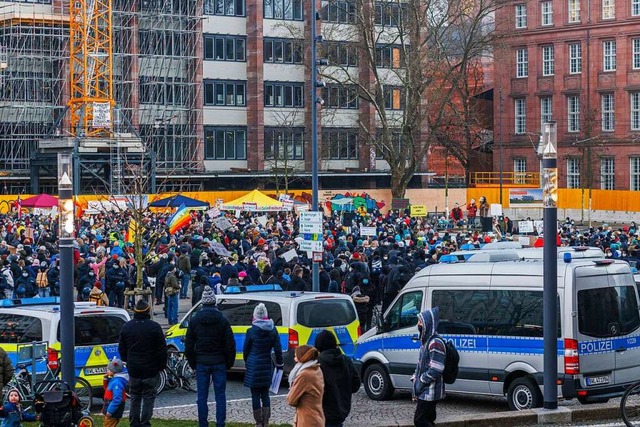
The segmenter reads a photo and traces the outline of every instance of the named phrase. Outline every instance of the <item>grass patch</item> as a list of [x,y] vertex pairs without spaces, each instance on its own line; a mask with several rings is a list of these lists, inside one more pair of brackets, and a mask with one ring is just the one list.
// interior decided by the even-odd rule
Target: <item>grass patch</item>
[[[194,427],[198,422],[194,420],[174,420],[152,419],[151,423],[153,427]],[[255,426],[255,423],[231,423],[227,422],[225,426],[232,427],[251,427]],[[103,416],[94,416],[94,427],[103,427]],[[128,427],[129,423],[127,419],[122,419],[118,425],[120,427]],[[273,427],[291,427],[291,424],[268,424]],[[25,427],[38,427],[39,423],[23,423]],[[215,425],[215,418],[209,421],[210,425]]]

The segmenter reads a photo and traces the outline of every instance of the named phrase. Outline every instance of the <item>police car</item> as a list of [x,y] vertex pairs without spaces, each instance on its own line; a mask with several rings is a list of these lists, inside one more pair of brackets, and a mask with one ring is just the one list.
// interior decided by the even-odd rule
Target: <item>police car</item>
[[[60,297],[49,297],[47,298],[30,298],[0,301],[0,345],[8,354],[14,366],[25,361],[31,343],[44,343],[47,360],[50,366],[54,366],[59,362],[61,345],[60,340]],[[85,302],[75,302],[75,358],[76,376],[86,379],[95,391],[101,393],[102,389],[102,378],[109,362],[114,356],[118,356],[118,345],[120,332],[123,326],[130,318],[126,310],[120,308],[97,306],[93,303]],[[41,374],[46,370],[46,363],[42,362],[36,365],[36,371]]]
[[[346,356],[353,355],[355,343],[361,333],[360,326],[355,306],[350,296],[341,294],[305,292],[292,292],[282,291],[279,285],[252,285],[241,287],[227,287],[224,294],[217,296],[217,306],[230,322],[236,343],[236,360],[233,370],[244,370],[244,364],[242,351],[247,330],[251,327],[253,311],[257,304],[264,303],[270,317],[273,321],[280,336],[283,352],[285,372],[289,372],[294,365],[294,349],[300,345],[314,345],[317,334],[326,329],[332,331],[336,336],[340,347]],[[203,307],[200,301],[179,322],[166,331],[167,344],[170,351],[184,351],[184,339],[191,317]]]

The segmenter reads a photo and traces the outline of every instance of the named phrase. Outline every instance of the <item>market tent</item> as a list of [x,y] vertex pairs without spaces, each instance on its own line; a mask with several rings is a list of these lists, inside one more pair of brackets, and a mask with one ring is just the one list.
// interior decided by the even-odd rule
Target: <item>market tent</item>
[[36,196],[25,199],[21,201],[21,207],[38,208],[51,208],[58,205],[58,198],[56,197],[45,194],[41,194]]
[[268,196],[256,189],[243,196],[222,205],[222,210],[230,210],[254,212],[258,212],[279,211],[284,210],[282,203]]
[[178,194],[176,195],[155,201],[149,204],[149,207],[160,208],[178,208],[183,205],[188,208],[194,208],[192,209],[203,208],[208,208],[210,203],[205,202]]

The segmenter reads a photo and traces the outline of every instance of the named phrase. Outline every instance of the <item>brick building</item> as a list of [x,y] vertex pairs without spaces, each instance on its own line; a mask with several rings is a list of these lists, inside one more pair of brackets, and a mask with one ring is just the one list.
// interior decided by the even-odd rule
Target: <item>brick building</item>
[[539,161],[536,152],[542,122],[553,119],[558,124],[558,163],[561,187],[586,188],[591,175],[594,189],[640,190],[640,71],[640,0],[540,0],[531,2],[513,2],[497,11],[496,18],[499,32],[510,37],[495,52],[496,63],[506,64],[495,69],[494,125],[495,129],[494,170],[498,170],[501,155],[505,172],[539,172]]

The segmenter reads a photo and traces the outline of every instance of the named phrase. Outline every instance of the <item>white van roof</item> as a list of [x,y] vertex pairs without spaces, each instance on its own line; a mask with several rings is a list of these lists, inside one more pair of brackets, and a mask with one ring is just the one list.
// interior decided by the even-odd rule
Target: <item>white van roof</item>
[[[531,247],[527,248],[497,249],[485,249],[487,245],[482,248],[474,250],[464,250],[452,252],[449,256],[455,258],[457,262],[473,261],[476,262],[486,262],[492,260],[478,255],[489,252],[490,253],[509,252],[517,254],[518,258],[526,260],[541,260],[543,257],[543,248],[539,248]],[[562,260],[565,253],[570,253],[573,259],[605,259],[605,254],[601,249],[596,247],[584,247],[573,246],[569,247],[557,247],[558,259]],[[494,262],[500,259],[493,259]]]

